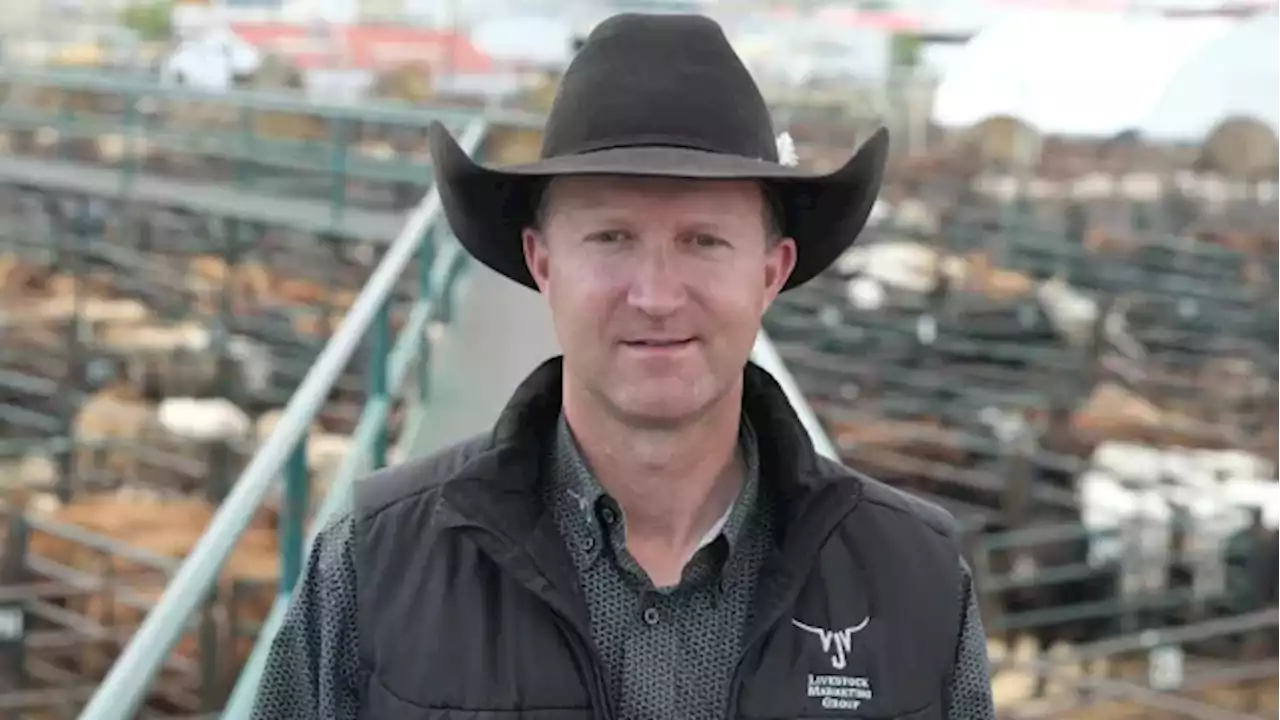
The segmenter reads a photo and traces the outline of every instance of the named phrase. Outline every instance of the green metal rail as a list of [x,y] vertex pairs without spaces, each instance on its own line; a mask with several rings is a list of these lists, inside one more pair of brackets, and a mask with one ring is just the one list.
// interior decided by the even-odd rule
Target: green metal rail
[[[268,624],[263,631],[248,671],[244,673],[235,693],[235,707],[246,708],[256,690],[263,655],[274,634],[301,569],[306,550],[303,525],[308,501],[305,436],[311,421],[367,333],[372,332],[369,395],[356,430],[354,449],[338,474],[308,538],[348,499],[352,483],[369,469],[385,465],[387,453],[387,420],[394,396],[404,390],[411,371],[417,375],[418,404],[424,404],[429,390],[429,340],[425,331],[428,321],[436,317],[448,320],[448,306],[466,256],[444,229],[438,195],[432,190],[415,210],[335,333],[290,400],[277,427],[239,479],[188,558],[176,572],[157,606],[146,618],[80,717],[86,720],[123,720],[134,716],[162,664],[180,638],[188,620],[217,582],[221,569],[258,508],[262,505],[278,476],[285,475],[284,511],[281,523],[281,590]],[[393,346],[386,303],[397,280],[417,253],[423,253],[420,300]],[[462,144],[469,152],[477,149],[487,130],[486,122],[477,120],[463,133]]]
[[[248,106],[255,110],[307,114],[329,119],[412,127],[424,125],[424,112],[421,107],[406,103],[387,101],[361,102],[357,104],[317,104],[300,95],[277,91],[264,92],[235,90],[215,93],[179,86],[161,84],[153,80],[113,76],[95,72],[35,70],[18,68],[0,68],[0,83],[118,94],[142,98]],[[491,126],[541,128],[545,118],[534,113],[515,110],[490,110],[485,112]],[[473,108],[432,107],[430,113],[425,115],[430,120],[465,123],[476,116]]]
[[[368,131],[422,138],[428,123],[439,120],[459,132],[478,114],[471,108],[431,108],[429,113],[409,104],[381,101],[348,105],[316,104],[286,94],[236,91],[214,93],[162,84],[154,80],[107,76],[99,73],[0,68],[0,132],[56,130],[55,152],[59,160],[70,161],[68,142],[112,135],[122,139],[121,155],[110,163],[118,169],[118,191],[128,193],[142,177],[171,174],[143,168],[149,157],[164,154],[199,158],[229,166],[226,188],[275,195],[307,187],[296,178],[325,181],[329,213],[335,223],[351,203],[348,184],[354,182],[429,188],[433,171],[427,157],[401,152],[382,158],[360,151],[356,140]],[[498,119],[504,126],[541,126],[535,115],[503,111]],[[285,116],[286,129],[267,134],[261,123],[271,116]],[[292,135],[302,129],[324,134],[306,139]],[[168,112],[179,107],[200,109],[178,115]]]

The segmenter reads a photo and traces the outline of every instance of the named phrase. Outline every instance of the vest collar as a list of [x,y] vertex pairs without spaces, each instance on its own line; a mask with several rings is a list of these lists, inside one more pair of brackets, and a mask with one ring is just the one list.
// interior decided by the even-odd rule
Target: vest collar
[[[490,449],[470,460],[442,490],[442,498],[450,508],[451,525],[477,525],[500,534],[515,544],[525,545],[538,536],[555,532],[542,505],[540,491],[540,461],[554,438],[562,400],[562,357],[555,357],[543,363],[519,385],[493,427]],[[805,527],[801,517],[813,504],[814,496],[838,478],[858,484],[857,476],[832,471],[839,466],[822,462],[780,386],[765,370],[750,362],[744,369],[743,411],[758,436],[760,482],[781,503],[781,532],[785,538]],[[860,497],[860,486],[852,494]]]
[[[753,363],[748,363],[744,370],[743,410],[764,446],[769,451],[772,474],[803,486],[811,485],[819,464],[813,445],[781,388],[768,372]],[[522,382],[500,415],[493,432],[494,446],[523,445],[541,447],[553,431],[561,410],[563,357],[556,357],[546,361]]]
[[[471,459],[442,487],[435,516],[441,528],[474,533],[475,541],[491,558],[569,621],[583,638],[590,638],[589,615],[574,566],[551,511],[542,500],[542,458],[553,437],[561,407],[562,361],[556,357],[540,366],[519,387],[494,426],[490,448]],[[758,580],[752,622],[743,644],[750,648],[793,602],[828,536],[860,503],[863,488],[859,476],[834,463],[820,460],[781,388],[763,369],[749,363],[744,370],[743,410],[758,435],[760,492],[772,492],[780,507],[776,522],[780,549],[767,560]]]

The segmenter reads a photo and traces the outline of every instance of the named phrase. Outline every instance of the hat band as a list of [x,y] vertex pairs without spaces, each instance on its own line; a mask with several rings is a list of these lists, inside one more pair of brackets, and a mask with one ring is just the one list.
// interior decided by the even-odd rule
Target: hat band
[[731,155],[755,159],[768,159],[763,155],[749,155],[714,146],[704,141],[692,138],[665,134],[652,134],[630,136],[619,138],[608,138],[579,144],[566,152],[559,152],[543,155],[544,159],[555,157],[589,154],[595,152],[618,149],[650,147],[695,150],[716,154]]

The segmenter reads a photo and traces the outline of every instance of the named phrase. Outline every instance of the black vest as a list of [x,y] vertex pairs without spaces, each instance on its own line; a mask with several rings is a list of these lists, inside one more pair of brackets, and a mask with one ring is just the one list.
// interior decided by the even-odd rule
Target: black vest
[[[356,501],[360,657],[366,680],[363,717],[373,720],[610,720],[614,714],[590,638],[589,618],[568,553],[538,494],[540,458],[553,433],[559,411],[561,366],[558,358],[542,366],[520,386],[490,434],[428,458],[385,470],[357,484]],[[743,407],[760,437],[761,483],[770,483],[782,503],[778,554],[767,562],[759,581],[753,623],[747,630],[725,716],[734,719],[854,718],[942,720],[962,618],[960,556],[951,518],[944,511],[817,456],[780,388],[763,369],[747,366]]]

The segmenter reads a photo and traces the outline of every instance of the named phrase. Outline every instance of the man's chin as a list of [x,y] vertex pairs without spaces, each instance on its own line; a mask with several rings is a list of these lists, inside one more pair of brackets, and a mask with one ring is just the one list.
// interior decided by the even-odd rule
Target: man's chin
[[710,389],[710,383],[693,383],[677,378],[651,379],[630,383],[624,388],[617,388],[611,393],[614,404],[618,411],[639,426],[668,427],[682,425],[703,414],[715,395]]

